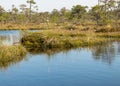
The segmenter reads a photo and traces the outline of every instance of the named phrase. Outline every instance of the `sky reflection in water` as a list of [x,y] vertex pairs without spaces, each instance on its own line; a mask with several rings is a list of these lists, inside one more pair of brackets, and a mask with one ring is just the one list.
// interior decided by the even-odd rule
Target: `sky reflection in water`
[[0,86],[46,86],[120,86],[120,43],[118,42],[112,42],[114,43],[110,43],[99,46],[96,46],[84,48],[73,49],[65,51],[61,51],[53,52],[52,50],[52,55],[49,51],[49,54],[41,52],[35,54],[31,53],[28,54],[27,57],[21,58],[20,57],[19,61],[12,61],[7,65],[7,69],[6,67],[4,67],[4,64],[8,64],[6,63],[2,64],[0,60],[0,62],[3,66],[0,66]]

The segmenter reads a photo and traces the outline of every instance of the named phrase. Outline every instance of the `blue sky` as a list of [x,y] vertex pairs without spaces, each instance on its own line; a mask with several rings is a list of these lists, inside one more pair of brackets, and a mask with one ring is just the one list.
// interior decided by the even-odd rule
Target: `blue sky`
[[[37,2],[37,6],[38,6],[40,12],[43,11],[41,12],[48,11],[52,11],[55,7],[55,9],[59,9],[63,7],[67,7],[65,8],[70,9],[73,5],[82,4],[80,5],[85,5],[86,7],[86,5],[90,7],[97,4],[97,0],[34,0]],[[25,5],[27,0],[0,0],[0,5],[4,7],[6,10],[10,9],[12,4],[13,4],[17,7],[19,7],[19,5],[24,3]]]

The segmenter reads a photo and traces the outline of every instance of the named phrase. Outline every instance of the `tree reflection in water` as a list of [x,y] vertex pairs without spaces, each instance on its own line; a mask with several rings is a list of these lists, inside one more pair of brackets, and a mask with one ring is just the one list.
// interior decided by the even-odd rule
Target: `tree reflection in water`
[[[0,45],[13,45],[14,43],[18,43],[20,40],[20,34],[9,34],[11,33],[5,34],[1,34],[1,31],[0,33]],[[3,33],[4,33],[4,32],[3,31]],[[17,32],[16,31],[16,33],[17,33]]]
[[[92,57],[96,60],[101,60],[103,62],[107,62],[105,63],[111,64],[114,60],[117,54],[118,56],[120,53],[120,42],[112,42],[110,43],[109,43],[97,46],[86,47],[82,48],[78,48],[77,47],[77,51],[80,51],[84,49],[89,49],[91,51],[92,55]],[[34,55],[35,54],[46,54],[48,58],[48,60],[53,59],[51,58],[55,57],[56,54],[62,52],[67,54],[70,50],[76,50],[76,49],[53,49],[51,50],[31,50],[30,53]]]
[[[57,48],[49,49],[45,50],[47,49],[41,49],[43,50],[39,49],[35,48],[37,49],[28,50],[30,54],[35,55],[41,54],[39,55],[43,54],[47,55],[47,59],[50,60],[54,59],[52,58],[56,56],[54,55],[58,55],[57,54],[62,52],[63,53],[67,54],[70,50],[73,50],[73,48],[61,49]],[[75,48],[74,47],[74,49],[75,49]]]
[[108,62],[106,63],[111,64],[114,60],[117,54],[118,56],[120,52],[120,44],[117,42],[112,42],[114,43],[109,43],[104,45],[96,46],[91,48],[92,54],[94,59],[98,60],[98,59],[103,61],[104,62]]
[[[90,50],[92,54],[92,57],[96,60],[100,60],[109,64],[111,64],[114,60],[116,56],[116,55],[120,55],[120,43],[118,42],[112,42],[114,43],[110,43],[102,45],[89,47]],[[47,56],[48,61],[51,60],[57,56],[54,56],[61,52],[67,54],[68,54],[69,51],[74,50],[72,51],[76,50],[80,52],[81,51],[84,49],[88,49],[88,47],[83,47],[85,48],[70,49],[60,49],[46,50],[41,50],[43,51],[39,50],[41,51],[37,50],[36,51],[34,50],[30,52],[32,55],[38,54],[36,55],[41,54],[39,55],[43,54],[46,54]],[[10,66],[14,64],[16,64],[22,61],[23,60],[27,59],[27,57],[21,56],[22,57],[17,57],[11,60],[7,59],[0,59],[0,69],[6,69]]]
[[120,42],[119,42],[114,43],[118,46],[116,46],[117,50],[116,48],[117,51],[116,52],[118,56],[120,53]]

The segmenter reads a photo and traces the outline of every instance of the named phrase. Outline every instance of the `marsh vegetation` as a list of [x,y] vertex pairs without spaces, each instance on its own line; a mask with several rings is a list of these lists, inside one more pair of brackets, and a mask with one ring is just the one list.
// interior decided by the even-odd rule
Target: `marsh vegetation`
[[[34,50],[45,51],[51,49],[60,49],[60,50],[72,48],[82,47],[87,46],[100,45],[104,43],[107,43],[108,41],[119,40],[120,36],[119,34],[120,30],[120,1],[116,0],[98,0],[98,4],[90,8],[90,10],[88,6],[78,5],[73,6],[71,9],[67,9],[64,7],[59,10],[55,9],[52,10],[54,11],[48,12],[39,12],[38,10],[38,6],[36,6],[37,3],[33,0],[27,0],[25,4],[21,4],[18,8],[14,5],[12,5],[12,7],[9,11],[5,10],[1,5],[0,8],[0,29],[3,30],[29,30],[34,30],[36,29],[41,31],[35,32],[26,32],[28,31],[23,32],[21,40],[22,45],[20,49],[16,49],[20,47],[16,46],[4,46],[0,48],[4,48],[1,52],[1,57],[9,57],[13,58],[13,56],[22,56],[23,52],[26,53],[26,51],[23,47],[23,46],[27,48],[27,50]],[[6,54],[2,51],[6,50],[8,51],[4,51],[8,54]],[[6,55],[7,56],[2,56],[2,55]],[[16,51],[12,51],[12,50],[12,49]],[[8,49],[5,48],[7,47]]]
[[[120,1],[118,0],[98,0],[98,4],[90,8],[87,6],[79,5],[79,4],[74,6],[70,9],[68,9],[64,7],[59,10],[55,9],[54,9],[50,12],[39,12],[37,4],[35,1],[36,0],[27,0],[27,3],[24,3],[17,7],[13,4],[10,10],[9,11],[5,10],[1,5],[0,8],[0,29],[13,29],[42,29],[59,28],[58,26],[62,27],[63,26],[67,26],[65,25],[70,24],[73,26],[83,29],[87,30],[91,28],[96,30],[104,32],[105,31],[115,31],[119,30],[120,26]],[[70,28],[68,27],[68,29],[72,29]]]
[[119,40],[120,36],[119,32],[103,33],[98,33],[91,30],[87,31],[82,31],[79,29],[77,29],[73,31],[74,30],[58,29],[53,29],[49,30],[43,30],[38,32],[26,33],[21,40],[21,42],[27,49],[32,50],[37,50],[37,49],[42,51],[46,51],[48,49],[54,49],[56,48],[61,49],[74,48],[88,46],[92,46],[104,44],[110,41]]
[[26,50],[23,46],[19,45],[13,46],[9,46],[1,45],[0,48],[0,69],[9,67],[11,64],[14,64],[19,62],[24,59],[25,56],[27,52]]
[[[59,10],[54,8],[52,12],[39,12],[37,4],[34,0],[25,0],[28,2],[19,6],[20,7],[13,5],[8,11],[0,5],[0,77],[0,86],[48,86],[90,86],[120,86],[120,77],[119,75],[120,71],[119,67],[120,67],[120,12],[120,0],[98,0],[98,4],[94,6],[89,8],[88,6],[78,5],[73,6],[70,10],[64,7]],[[5,69],[5,71],[1,70]]]
[[90,9],[86,6],[80,5],[76,5],[71,8],[72,9],[67,9],[64,7],[59,10],[55,9],[52,10],[54,11],[48,12],[40,12],[39,13],[38,8],[36,5],[37,3],[33,0],[28,0],[26,4],[22,4],[18,7],[12,4],[12,8],[8,11],[6,11],[1,5],[0,8],[0,29],[3,30],[8,30],[6,29],[13,30],[17,30],[15,29],[23,30],[27,30],[31,29],[34,30],[36,29],[41,31],[33,33],[26,33],[24,34],[22,40],[21,38],[21,43],[28,49],[39,49],[43,50],[55,48],[63,49],[66,48],[81,47],[85,46],[98,45],[107,42],[109,39],[112,40],[115,38],[119,39],[120,35],[119,36],[120,28],[120,1],[116,0],[104,0],[100,1],[98,0],[98,4],[90,8]]

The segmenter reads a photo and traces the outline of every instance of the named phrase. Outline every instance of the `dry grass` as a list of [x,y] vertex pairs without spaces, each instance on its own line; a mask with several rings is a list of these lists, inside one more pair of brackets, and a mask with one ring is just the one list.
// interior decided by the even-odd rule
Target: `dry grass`
[[[109,33],[96,33],[93,30],[89,30],[89,31],[81,31],[81,30],[51,29],[51,30],[44,30],[39,32],[31,33],[24,36],[21,41],[23,45],[26,46],[28,49],[40,49],[40,50],[43,50],[43,51],[47,49],[58,48],[61,49],[62,48],[83,47],[83,46],[92,46],[92,45],[98,45],[104,43],[108,41],[108,38],[111,38],[110,40],[114,40],[112,38],[119,38],[120,36],[119,33],[116,33],[116,34],[114,33],[114,35],[113,34],[109,34]],[[114,36],[111,38],[111,36]]]
[[0,68],[6,68],[11,64],[16,63],[24,59],[24,55],[25,56],[27,52],[25,48],[23,46],[17,45],[15,46],[0,46]]
[[116,31],[120,31],[119,27],[120,28],[119,22],[117,26],[116,23],[113,22],[113,24],[106,25],[102,25],[100,26],[99,24],[99,26],[94,22],[89,21],[85,23],[81,23],[77,22],[80,24],[75,24],[70,22],[60,23],[41,23],[37,24],[33,23],[24,24],[10,23],[4,24],[0,24],[0,30],[21,30],[36,29],[63,29],[74,30],[78,29],[76,30],[96,30],[98,32],[106,32],[110,31],[111,32]]

